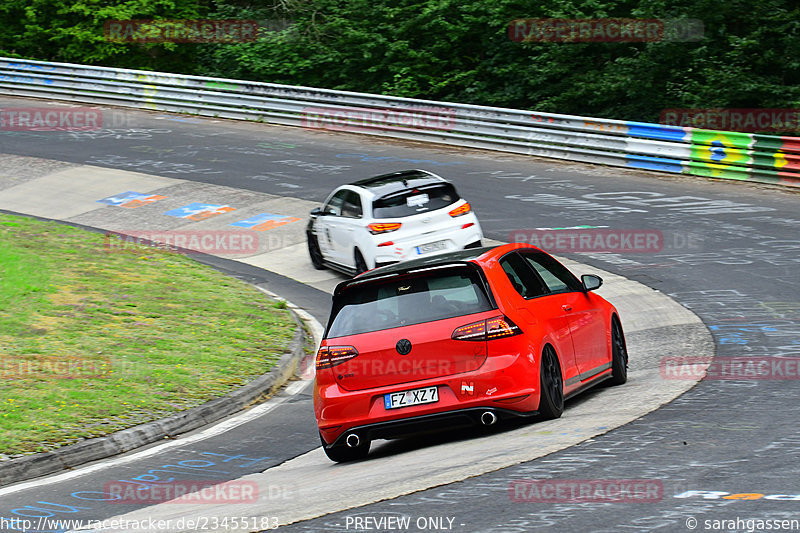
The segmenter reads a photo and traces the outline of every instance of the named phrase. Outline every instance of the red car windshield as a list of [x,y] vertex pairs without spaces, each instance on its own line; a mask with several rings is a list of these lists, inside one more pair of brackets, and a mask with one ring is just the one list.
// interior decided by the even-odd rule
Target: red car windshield
[[361,285],[355,285],[338,295],[334,300],[332,313],[326,338],[340,337],[444,319],[486,311],[493,308],[486,294],[477,272],[468,267],[440,271],[429,271],[416,275],[385,279]]

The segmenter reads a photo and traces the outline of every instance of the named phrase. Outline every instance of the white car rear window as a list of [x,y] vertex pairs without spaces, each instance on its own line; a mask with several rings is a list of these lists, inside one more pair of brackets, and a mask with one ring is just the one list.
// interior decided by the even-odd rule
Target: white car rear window
[[416,189],[410,189],[384,196],[373,201],[373,218],[396,218],[409,216],[449,206],[459,200],[460,198],[453,185],[449,183],[443,183]]

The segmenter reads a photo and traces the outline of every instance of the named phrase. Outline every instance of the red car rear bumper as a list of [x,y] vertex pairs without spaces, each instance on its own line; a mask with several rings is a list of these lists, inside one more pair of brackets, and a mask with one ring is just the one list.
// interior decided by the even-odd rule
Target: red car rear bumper
[[[346,391],[335,382],[315,387],[315,408],[317,420],[323,440],[330,445],[349,433],[358,432],[361,438],[390,438],[425,430],[425,426],[432,422],[430,429],[441,429],[480,423],[481,412],[495,411],[498,417],[523,416],[536,413],[539,403],[538,376],[531,368],[538,368],[517,355],[492,356],[477,370],[456,375],[358,391]],[[384,399],[385,394],[434,386],[438,389],[439,402],[386,410]]]

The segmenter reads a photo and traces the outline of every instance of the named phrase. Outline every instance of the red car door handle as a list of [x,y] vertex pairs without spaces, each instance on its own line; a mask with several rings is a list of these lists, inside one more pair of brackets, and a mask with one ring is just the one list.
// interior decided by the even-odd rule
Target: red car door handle
[[562,305],[562,309],[565,311],[570,311],[572,308],[572,306],[568,305]]

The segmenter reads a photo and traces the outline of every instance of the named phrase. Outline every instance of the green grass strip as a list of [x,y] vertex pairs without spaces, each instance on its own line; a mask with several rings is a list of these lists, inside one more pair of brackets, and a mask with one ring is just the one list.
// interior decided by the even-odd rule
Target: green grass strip
[[154,248],[106,249],[101,235],[50,222],[0,214],[0,429],[0,454],[9,456],[50,450],[86,438],[95,437],[173,414],[224,394],[268,371],[289,345],[296,326],[284,304],[270,299],[249,285],[173,252]]

